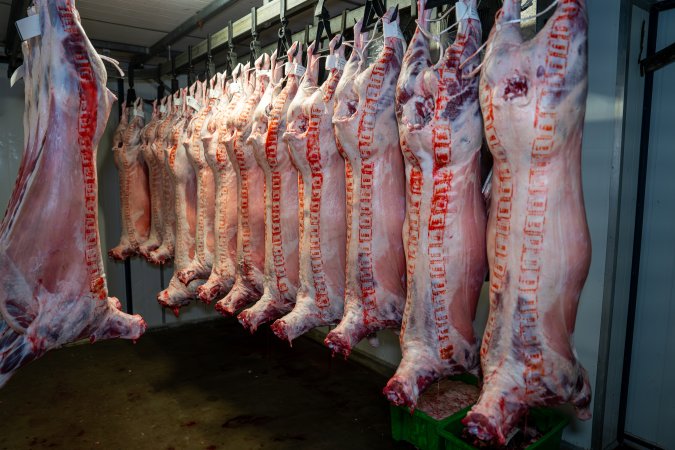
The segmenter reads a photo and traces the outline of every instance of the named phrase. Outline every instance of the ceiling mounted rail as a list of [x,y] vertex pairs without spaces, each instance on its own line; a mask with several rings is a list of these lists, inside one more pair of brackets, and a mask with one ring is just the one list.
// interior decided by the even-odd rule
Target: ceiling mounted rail
[[[260,7],[256,8],[255,15],[256,25],[261,28],[280,23],[280,10],[281,4],[280,0],[273,0]],[[361,6],[330,19],[330,28],[336,30],[342,30],[344,25],[350,29],[356,21],[363,17],[365,7]],[[230,39],[237,39],[251,36],[253,14],[250,13],[232,23]],[[299,11],[316,8],[316,0],[284,0],[286,17]],[[214,52],[228,45],[228,26],[212,34],[211,39],[211,50]],[[206,57],[209,43],[205,40],[192,47],[192,60],[199,60]],[[175,64],[176,70],[184,69],[189,63],[187,51],[175,58]],[[409,9],[411,5],[411,0],[387,0],[387,6],[398,6],[400,10]],[[172,68],[170,63],[162,63],[159,68],[159,73],[163,75],[171,73]],[[306,30],[304,29],[292,35],[291,40],[304,41]],[[277,41],[261,49],[261,51],[270,54],[277,49]],[[158,72],[155,68],[154,70],[148,71],[146,78],[155,78]],[[146,75],[143,70],[136,70],[136,79]],[[311,37],[315,35],[315,27],[310,25],[309,29]]]

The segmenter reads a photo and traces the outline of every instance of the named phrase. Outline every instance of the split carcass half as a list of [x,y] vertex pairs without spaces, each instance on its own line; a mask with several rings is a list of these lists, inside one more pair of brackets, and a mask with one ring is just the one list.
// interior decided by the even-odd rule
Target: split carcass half
[[[163,206],[162,202],[163,192],[163,169],[164,161],[157,159],[153,149],[154,142],[157,136],[157,129],[166,114],[159,109],[157,99],[153,103],[153,110],[151,119],[141,133],[141,151],[142,157],[148,168],[149,174],[150,205],[151,211],[151,218],[150,233],[147,240],[139,247],[140,254],[150,262],[154,262],[149,253],[159,248],[162,242],[162,220]],[[161,104],[165,108],[164,103]]]
[[[254,113],[253,127],[249,140],[254,150],[256,158],[265,175],[265,271],[263,283],[263,295],[253,306],[241,312],[237,317],[243,326],[253,332],[262,324],[275,320],[290,311],[295,303],[298,281],[298,174],[290,159],[285,142],[281,137],[286,127],[286,115],[289,106],[297,91],[298,83],[295,73],[289,75],[284,87],[283,85],[284,65],[277,61],[276,51],[271,58],[271,80],[261,102]],[[288,61],[298,60],[301,56],[298,43],[294,43],[288,51]]]
[[114,159],[119,172],[122,228],[120,242],[117,246],[109,251],[109,256],[116,260],[124,260],[139,253],[140,247],[149,238],[151,217],[150,210],[150,193],[148,169],[142,157],[141,150],[141,142],[142,132],[145,122],[143,108],[143,100],[139,98],[132,104],[130,121],[124,132],[122,148],[114,149]]
[[151,143],[151,147],[156,159],[160,165],[162,182],[162,195],[161,199],[162,211],[162,228],[161,232],[162,240],[161,245],[155,250],[150,252],[149,256],[152,263],[163,264],[172,259],[174,255],[176,218],[175,207],[175,191],[173,179],[167,159],[167,149],[170,144],[173,126],[181,117],[181,107],[174,102],[180,100],[180,90],[172,95],[166,97],[166,117],[161,120],[157,127],[155,140]]
[[[399,328],[405,303],[405,259],[403,247],[402,231],[405,214],[405,174],[394,105],[396,86],[403,56],[403,41],[399,31],[398,35],[385,37],[383,46],[373,64],[358,74],[353,82],[340,92],[333,120],[337,140],[352,172],[347,184],[351,184],[351,211],[347,239],[345,300],[343,320],[326,338],[325,343],[334,352],[348,356],[353,346],[365,337],[385,328]],[[382,19],[386,27],[399,27],[394,8],[390,8]]]
[[[273,324],[273,331],[281,338],[290,342],[315,327],[336,324],[342,316],[344,301],[344,284],[346,233],[345,204],[345,173],[344,162],[337,149],[332,119],[334,109],[336,88],[343,73],[343,67],[329,66],[330,71],[326,80],[319,89],[315,88],[318,75],[320,61],[312,45],[308,51],[309,67],[298,94],[289,111],[289,121],[284,139],[288,144],[294,164],[300,174],[302,217],[300,252],[300,284],[295,305],[292,312]],[[336,35],[329,44],[330,60],[344,62],[344,45],[335,51],[337,44],[343,38]]]
[[[403,235],[407,262],[407,297],[400,339],[403,357],[396,373],[383,391],[392,403],[415,408],[419,394],[434,381],[446,376],[466,372],[479,373],[479,348],[473,329],[476,307],[487,268],[485,242],[486,216],[485,205],[481,192],[480,151],[482,142],[482,125],[478,95],[478,78],[469,75],[479,63],[479,58],[472,58],[480,46],[481,28],[477,15],[460,18],[458,32],[453,44],[447,48],[436,65],[431,66],[428,21],[431,11],[425,9],[425,0],[420,0],[418,26],[405,55],[396,93],[396,108],[402,149],[406,165],[407,198],[406,219]],[[466,0],[467,7],[458,11],[475,11],[477,0]]]
[[480,94],[486,137],[495,160],[487,238],[488,260],[490,268],[490,312],[481,350],[484,383],[479,400],[464,420],[469,432],[481,440],[501,445],[530,407],[572,403],[581,419],[589,419],[591,394],[587,373],[578,361],[572,340],[579,297],[589,270],[591,245],[584,206],[581,182],[581,148],[587,90],[587,12],[584,0],[559,0],[556,11],[536,37],[523,43],[519,24],[520,4],[513,0],[506,0],[489,39],[481,77]]
[[129,116],[126,101],[121,104],[121,116],[118,125],[115,130],[113,136],[113,145],[112,150],[114,151],[119,150],[123,147],[125,131],[129,124]]
[[214,226],[215,214],[215,189],[214,174],[207,162],[202,137],[202,130],[207,119],[216,104],[217,98],[208,95],[207,88],[207,80],[203,83],[198,83],[199,89],[194,99],[190,99],[189,103],[194,110],[195,115],[189,128],[189,132],[185,137],[185,144],[188,156],[197,176],[197,224],[195,240],[195,255],[189,265],[176,274],[180,281],[188,286],[195,279],[208,280],[212,269],[215,240]]
[[255,159],[252,146],[247,140],[251,132],[253,124],[253,114],[269,82],[270,57],[265,54],[258,58],[255,64],[255,72],[249,76],[247,89],[250,94],[243,104],[235,120],[233,137],[231,145],[227,146],[228,154],[236,173],[238,188],[238,220],[237,243],[237,261],[234,285],[228,294],[216,304],[216,309],[222,314],[228,316],[233,315],[239,310],[258,300],[262,294],[265,251],[264,246],[264,174]]
[[80,339],[88,338],[92,341],[117,337],[137,340],[147,327],[141,317],[123,314],[118,299],[108,296],[99,239],[98,218],[96,152],[115,97],[106,87],[106,69],[84,32],[72,0],[34,1],[29,14],[39,14],[41,35],[30,39],[23,44],[25,74],[24,151],[17,180],[0,231],[0,386],[5,384],[14,371],[50,350]]
[[236,268],[237,230],[238,225],[237,206],[237,194],[238,190],[236,174],[228,155],[226,144],[231,141],[234,128],[232,118],[236,111],[242,96],[241,84],[243,75],[239,64],[233,71],[233,80],[223,88],[223,93],[217,113],[209,120],[203,137],[207,161],[214,174],[216,193],[215,201],[216,205],[215,224],[216,230],[216,242],[214,256],[214,263],[211,274],[207,282],[198,289],[198,294],[201,301],[208,304],[215,300],[223,298],[231,289],[234,283]]
[[[178,279],[177,274],[188,265],[194,256],[197,221],[197,178],[193,167],[188,158],[184,137],[188,132],[194,110],[187,106],[188,89],[184,88],[181,92],[180,99],[176,100],[182,112],[179,120],[174,124],[170,143],[166,150],[166,159],[173,181],[175,196],[175,209],[176,217],[175,242],[174,273],[167,288],[158,294],[158,301],[162,306],[171,308],[173,312],[177,316],[181,307],[187,306],[196,296],[196,289],[204,282],[198,279],[186,286]],[[198,85],[194,84],[189,88],[189,94],[193,96]]]

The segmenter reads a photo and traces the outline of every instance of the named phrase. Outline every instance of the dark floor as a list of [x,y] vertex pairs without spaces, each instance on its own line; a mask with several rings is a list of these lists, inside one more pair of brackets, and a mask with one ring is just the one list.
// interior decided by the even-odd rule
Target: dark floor
[[406,449],[411,447],[391,441],[387,402],[380,393],[387,380],[361,366],[332,357],[326,349],[309,339],[299,339],[291,349],[265,329],[251,337],[233,320],[225,319],[148,333],[137,344],[116,340],[76,346],[52,352],[18,372],[0,392],[0,449],[161,449]]

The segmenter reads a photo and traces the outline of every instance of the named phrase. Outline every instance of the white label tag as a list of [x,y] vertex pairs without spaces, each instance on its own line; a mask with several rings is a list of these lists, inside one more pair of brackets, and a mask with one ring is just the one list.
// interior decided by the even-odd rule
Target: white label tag
[[340,71],[343,71],[347,63],[347,61],[344,57],[340,55],[337,59],[337,64],[336,68]]
[[209,91],[209,98],[212,99],[219,99],[222,95],[222,91],[219,89],[213,89]]
[[238,82],[232,82],[229,87],[231,93],[235,93],[240,92],[241,88]]
[[270,75],[270,70],[264,69],[260,69],[262,70],[257,70],[257,76],[265,76],[269,77]]
[[295,63],[291,62],[287,62],[285,66],[285,75],[287,76],[293,73],[294,71],[294,67]]
[[183,103],[181,98],[176,98],[178,99],[175,99],[173,104],[175,105],[173,106],[182,106]]
[[136,117],[145,117],[144,111],[135,109],[133,111],[133,116]]
[[405,40],[400,29],[397,21],[387,23],[385,21],[383,25],[384,35],[385,38],[395,38],[401,40]]
[[327,55],[325,66],[326,70],[330,70],[336,68],[337,66],[337,59],[336,55]]
[[12,75],[10,81],[10,87],[14,86],[16,82],[23,78],[25,74],[25,69],[24,65],[22,65],[16,69]]
[[458,1],[456,4],[456,21],[458,22],[462,20],[466,20],[470,19],[479,20],[478,14],[475,8],[468,5],[462,1]]
[[164,105],[160,105],[159,112],[163,114],[165,114],[167,111],[167,107]]
[[297,76],[297,77],[301,77],[305,74],[306,70],[306,68],[300,64],[295,64],[293,72],[293,74]]
[[188,96],[186,100],[188,106],[189,106],[196,111],[199,111],[202,107],[198,100],[192,96]]
[[28,40],[33,37],[39,36],[41,34],[40,23],[40,18],[39,14],[35,14],[22,19],[16,22],[16,26],[22,41]]

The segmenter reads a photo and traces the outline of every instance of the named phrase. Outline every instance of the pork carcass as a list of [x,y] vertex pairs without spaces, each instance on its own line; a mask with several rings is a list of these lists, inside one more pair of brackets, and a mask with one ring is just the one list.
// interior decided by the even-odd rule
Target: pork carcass
[[[237,317],[243,326],[253,332],[262,324],[275,320],[291,310],[295,302],[298,280],[298,174],[291,162],[285,143],[281,138],[286,126],[286,115],[288,107],[298,89],[298,82],[295,74],[289,74],[285,87],[283,83],[284,65],[277,61],[277,55],[275,51],[271,57],[271,80],[253,116],[253,128],[248,140],[254,150],[256,159],[264,173],[265,181],[265,259],[262,297],[251,307],[241,312]],[[298,43],[294,43],[288,51],[288,61],[293,61],[294,56],[299,59],[301,54],[298,50]]]
[[215,105],[217,98],[209,96],[206,88],[207,82],[198,83],[199,88],[194,98],[188,100],[195,112],[184,142],[187,150],[187,154],[197,176],[197,224],[195,240],[195,255],[189,265],[176,274],[180,281],[187,285],[197,279],[208,280],[213,263],[213,253],[215,242],[214,228],[215,212],[215,190],[214,175],[206,159],[202,137],[202,130],[205,122]]
[[320,60],[314,50],[314,43],[308,50],[308,68],[298,94],[289,109],[287,130],[284,135],[294,164],[300,174],[302,218],[300,253],[300,281],[295,306],[292,312],[275,322],[273,329],[279,338],[290,341],[316,327],[336,324],[342,316],[344,303],[345,257],[346,244],[345,193],[345,168],[344,161],[337,149],[332,121],[335,101],[335,92],[344,70],[344,46],[337,47],[343,36],[335,36],[329,44],[328,77],[320,88],[316,89]]
[[122,227],[120,243],[108,252],[110,257],[116,260],[124,260],[139,253],[140,247],[148,238],[150,233],[150,192],[148,178],[148,169],[141,155],[141,133],[145,123],[142,98],[137,98],[132,106],[130,121],[124,132],[123,143],[122,147],[114,150],[114,160],[118,169],[120,182],[121,222]]
[[263,290],[263,276],[265,252],[264,243],[264,222],[265,218],[264,191],[264,176],[262,170],[256,162],[252,146],[248,141],[253,125],[253,114],[269,82],[270,57],[265,54],[258,58],[255,64],[255,72],[250,75],[246,90],[250,93],[243,103],[234,123],[234,134],[226,147],[237,177],[238,191],[237,261],[234,285],[228,294],[216,304],[216,308],[221,314],[229,316],[259,299]]
[[[364,338],[384,328],[399,328],[406,298],[405,259],[403,248],[402,231],[405,214],[405,175],[394,105],[396,86],[403,55],[403,41],[400,31],[391,35],[387,34],[382,48],[372,65],[362,70],[336,94],[337,100],[333,121],[337,140],[351,170],[351,178],[346,182],[352,185],[350,217],[346,256],[346,276],[344,314],[341,322],[324,340],[334,353],[349,354],[352,347]],[[398,30],[398,14],[391,7],[382,19],[386,30]]]
[[154,262],[149,253],[159,248],[162,242],[162,218],[163,206],[162,202],[163,192],[163,171],[164,161],[157,159],[153,149],[154,142],[157,135],[157,129],[166,114],[159,109],[157,99],[153,103],[152,117],[141,133],[141,151],[142,157],[148,167],[149,179],[151,219],[150,224],[150,233],[148,239],[140,246],[139,250],[140,254],[150,262]]
[[479,348],[473,329],[476,307],[487,268],[485,243],[486,213],[481,190],[480,153],[482,142],[482,125],[478,95],[478,77],[468,75],[478,66],[479,58],[472,58],[480,46],[481,26],[477,17],[464,12],[476,10],[476,0],[458,1],[459,28],[454,43],[445,50],[437,64],[430,64],[429,16],[432,10],[425,10],[425,0],[418,0],[418,27],[405,54],[396,92],[396,105],[401,145],[406,167],[407,197],[406,218],[403,235],[407,266],[407,296],[400,339],[403,357],[397,371],[383,391],[392,403],[415,408],[418,397],[432,382],[449,375],[467,372],[479,375]]
[[[184,136],[188,133],[194,111],[187,103],[188,91],[184,88],[178,101],[179,105],[182,109],[181,119],[175,123],[170,145],[166,151],[166,158],[173,180],[175,195],[175,208],[176,218],[175,241],[174,273],[167,288],[159,293],[158,301],[162,306],[170,308],[177,316],[181,307],[186,306],[196,297],[196,290],[203,280],[195,280],[187,286],[179,280],[177,274],[189,265],[195,253],[195,240],[197,224],[197,179],[195,171],[187,156]],[[193,97],[197,88],[196,82],[189,89],[189,95]]]
[[161,164],[162,186],[162,195],[161,199],[162,211],[162,228],[161,232],[162,240],[161,245],[149,255],[152,262],[156,264],[163,264],[174,257],[176,216],[175,209],[175,191],[173,179],[167,157],[167,151],[173,135],[173,127],[180,119],[182,115],[182,106],[175,103],[180,101],[180,90],[172,95],[166,97],[166,117],[162,119],[158,125],[155,139],[152,143],[151,147],[157,161]]
[[479,400],[464,420],[469,432],[481,440],[502,445],[529,407],[572,403],[581,419],[590,419],[591,390],[587,374],[578,360],[572,340],[579,296],[589,270],[591,245],[584,206],[581,181],[581,148],[587,90],[587,12],[584,0],[559,0],[556,11],[536,37],[524,43],[520,29],[520,2],[506,0],[489,39],[481,77],[480,96],[486,138],[494,158],[494,171],[487,237],[488,260],[490,269],[490,312],[481,350],[484,383]]
[[115,130],[113,136],[113,144],[112,151],[119,150],[123,147],[125,131],[129,124],[129,118],[128,109],[125,100],[121,105],[121,116],[119,120],[118,125]]
[[74,2],[66,0],[36,1],[28,14],[40,14],[40,35],[22,43],[25,72],[24,151],[17,180],[0,231],[0,387],[5,384],[14,371],[50,350],[80,339],[88,338],[92,341],[117,337],[137,340],[147,327],[141,317],[123,314],[118,299],[108,296],[99,239],[98,220],[96,152],[115,97],[106,87],[106,69],[84,32]]
[[214,252],[214,261],[211,274],[205,284],[199,287],[198,292],[199,299],[205,303],[209,304],[214,300],[223,298],[231,289],[234,283],[236,262],[237,234],[238,219],[237,212],[237,185],[236,174],[227,153],[226,143],[231,137],[231,117],[237,108],[242,95],[241,86],[241,64],[233,70],[232,82],[224,85],[220,101],[216,113],[212,115],[205,127],[202,138],[207,161],[213,172],[214,176],[216,193],[215,200],[216,207],[215,216],[216,242]]

